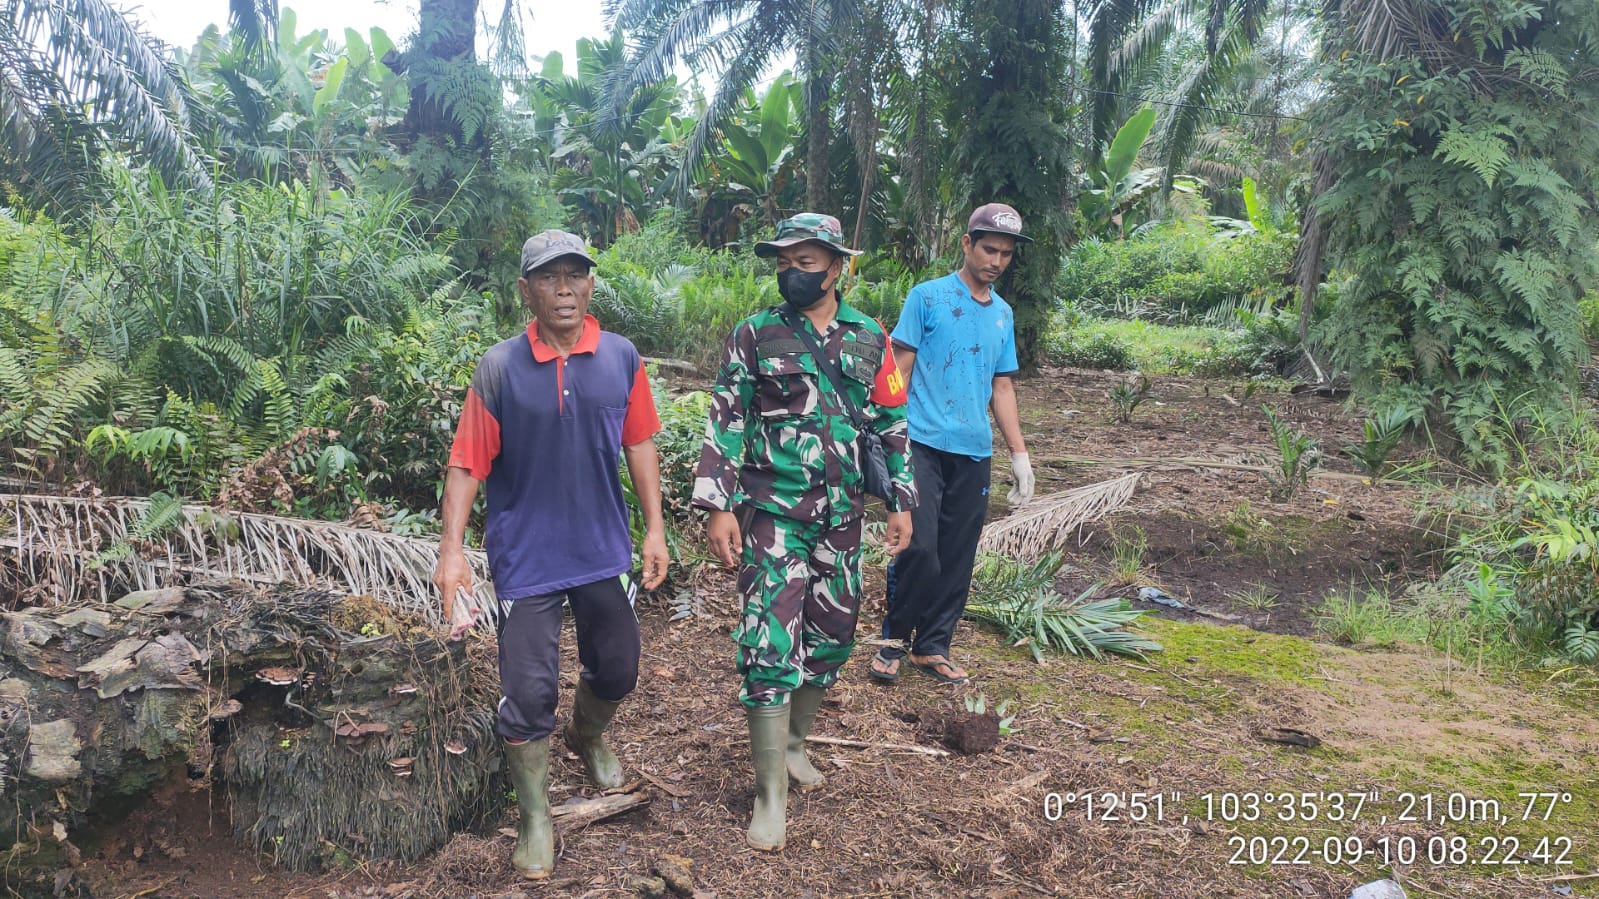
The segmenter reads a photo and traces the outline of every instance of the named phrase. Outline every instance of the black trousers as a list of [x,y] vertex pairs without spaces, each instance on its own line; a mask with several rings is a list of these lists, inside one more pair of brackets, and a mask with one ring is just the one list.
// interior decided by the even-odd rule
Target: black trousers
[[628,591],[619,576],[552,594],[527,597],[501,603],[496,623],[502,691],[496,728],[501,737],[515,741],[542,739],[554,729],[559,686],[560,638],[563,600],[570,603],[575,623],[582,679],[598,698],[614,702],[626,696],[636,685],[641,648],[639,626]]
[[[882,638],[907,641],[917,656],[948,655],[952,636],[966,606],[977,547],[986,513],[991,479],[991,458],[975,460],[968,456],[944,452],[913,441],[912,454],[919,504],[912,512],[913,531],[911,544],[892,561],[887,571],[887,605]],[[898,658],[904,651],[886,646],[881,653],[887,658]]]

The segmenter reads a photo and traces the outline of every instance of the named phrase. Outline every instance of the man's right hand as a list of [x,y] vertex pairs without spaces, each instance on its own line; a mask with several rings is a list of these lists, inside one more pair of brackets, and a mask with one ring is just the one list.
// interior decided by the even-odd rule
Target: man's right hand
[[712,511],[709,516],[707,527],[707,535],[712,553],[727,567],[735,569],[742,549],[742,540],[737,517],[732,511]]
[[471,569],[465,558],[464,553],[460,548],[441,549],[432,578],[442,597],[444,618],[451,626],[450,639],[460,639],[473,623],[473,615],[456,616],[456,605],[458,593],[471,591],[473,580]]

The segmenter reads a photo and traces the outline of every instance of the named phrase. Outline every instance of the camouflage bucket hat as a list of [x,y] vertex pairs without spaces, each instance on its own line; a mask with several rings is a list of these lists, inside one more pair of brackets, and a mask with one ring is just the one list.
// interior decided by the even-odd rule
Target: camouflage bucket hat
[[850,249],[844,241],[841,224],[836,217],[814,213],[799,213],[778,223],[776,236],[771,240],[757,243],[753,250],[758,257],[768,258],[776,255],[779,249],[808,241],[816,241],[825,244],[838,253],[851,256],[860,255],[861,251]]

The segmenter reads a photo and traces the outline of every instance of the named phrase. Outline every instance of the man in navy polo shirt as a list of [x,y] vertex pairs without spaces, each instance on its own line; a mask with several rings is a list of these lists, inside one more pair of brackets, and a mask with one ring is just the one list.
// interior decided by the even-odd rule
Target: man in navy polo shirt
[[[954,274],[916,285],[909,293],[892,337],[897,365],[909,380],[908,416],[919,504],[913,511],[912,542],[888,567],[888,607],[881,636],[907,647],[910,665],[943,683],[964,683],[969,675],[949,658],[951,638],[966,606],[976,551],[987,509],[993,439],[989,409],[1009,449],[1014,485],[1007,498],[1014,507],[1033,497],[1034,477],[1022,436],[1012,377],[1018,371],[1012,310],[992,286],[1010,264],[1022,234],[1022,219],[1011,206],[992,202],[973,211],[961,241],[964,265]],[[871,676],[886,683],[897,679],[906,650],[887,645],[870,661]]]
[[587,311],[594,286],[593,261],[577,236],[554,229],[534,236],[523,245],[519,293],[535,317],[526,332],[492,347],[478,363],[452,446],[444,496],[440,555],[433,579],[442,594],[445,618],[453,621],[456,595],[473,581],[462,550],[464,530],[480,484],[486,483],[487,514],[484,539],[499,609],[496,617],[502,690],[497,722],[522,814],[512,865],[527,879],[548,878],[554,863],[553,830],[547,805],[549,744],[558,697],[559,637],[563,603],[571,604],[582,670],[564,740],[581,758],[589,778],[602,789],[622,786],[621,765],[601,737],[620,701],[635,687],[641,643],[628,580],[632,549],[618,458],[625,455],[647,528],[642,554],[644,587],[651,590],[664,580],[668,563],[654,434],[661,429],[641,356],[627,339],[604,331]]

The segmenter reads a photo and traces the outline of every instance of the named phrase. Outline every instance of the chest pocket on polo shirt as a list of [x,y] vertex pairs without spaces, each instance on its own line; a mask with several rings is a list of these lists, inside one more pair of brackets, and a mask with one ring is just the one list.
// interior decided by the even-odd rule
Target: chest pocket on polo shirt
[[783,418],[805,415],[815,411],[817,399],[816,393],[817,375],[814,364],[805,347],[798,339],[771,339],[760,342],[757,346],[758,359],[755,373],[755,410],[763,418]]

